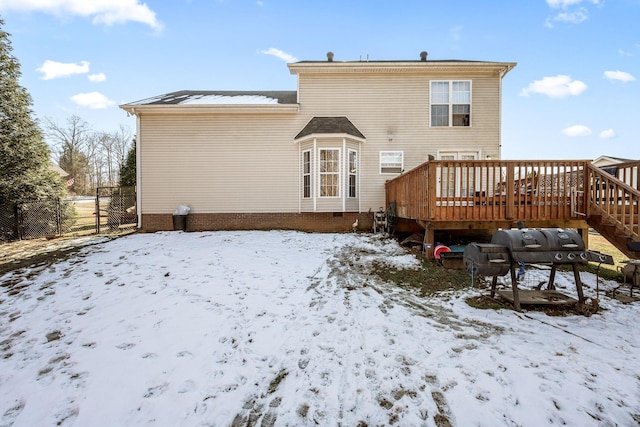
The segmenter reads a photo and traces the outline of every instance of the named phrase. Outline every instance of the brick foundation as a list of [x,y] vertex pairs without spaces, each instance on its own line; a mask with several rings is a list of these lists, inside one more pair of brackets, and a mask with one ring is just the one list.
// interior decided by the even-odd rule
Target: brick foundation
[[[357,213],[353,212],[341,213],[324,212],[322,213],[197,213],[188,215],[186,221],[187,231],[240,230],[262,230],[281,229],[314,232],[344,232],[352,230],[352,225],[357,217],[359,221],[358,230],[363,231],[372,230],[372,213]],[[143,214],[141,231],[145,232],[166,231],[173,230],[173,218],[171,214]]]

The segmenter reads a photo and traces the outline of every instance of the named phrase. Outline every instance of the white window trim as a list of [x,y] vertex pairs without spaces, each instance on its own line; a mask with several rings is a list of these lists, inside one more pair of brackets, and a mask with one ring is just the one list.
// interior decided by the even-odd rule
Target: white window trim
[[[429,80],[429,118],[428,122],[430,128],[471,128],[473,124],[473,101],[472,97],[473,91],[472,86],[473,82],[469,79],[455,79],[451,80]],[[469,126],[453,126],[453,82],[469,82]],[[449,87],[448,94],[448,115],[448,126],[434,126],[432,123],[432,105],[446,105],[442,103],[432,103],[432,98],[431,93],[432,83],[437,83],[440,82],[447,82]]]
[[[301,182],[302,188],[302,200],[308,200],[314,198],[313,171],[313,157],[311,149],[306,149],[302,151],[301,158],[302,184]],[[309,195],[307,198],[304,194],[305,187],[304,182],[304,178],[308,175],[309,177]],[[305,162],[304,157],[307,152],[309,156],[309,172],[307,175],[304,171]]]
[[[480,172],[476,171],[471,180],[472,188],[462,188],[461,177],[465,172],[466,168],[456,170],[450,177],[453,182],[446,183],[441,183],[445,171],[441,168],[438,174],[438,182],[437,191],[446,190],[447,194],[443,195],[438,194],[438,196],[447,197],[462,196],[466,197],[471,196],[477,191],[476,185],[480,178],[476,175]],[[453,159],[446,159],[455,161],[462,160],[462,157],[472,157],[465,160],[476,160],[480,158],[480,151],[438,151],[437,156],[438,160],[443,160],[443,157],[453,157]],[[453,186],[449,187],[451,183]]]
[[[359,154],[358,150],[352,149],[348,149],[346,159],[346,195],[345,193],[347,199],[354,199],[359,197]],[[350,180],[351,176],[355,176],[355,195],[350,197]],[[355,153],[355,171],[353,174],[350,169],[350,161],[351,153]]]
[[[342,151],[340,148],[326,147],[318,148],[317,153],[316,169],[317,171],[317,198],[326,199],[336,199],[342,197],[341,194],[342,190],[341,186],[342,178],[342,166],[341,162],[342,156]],[[338,175],[337,190],[337,195],[333,196],[323,196],[321,191],[322,179],[323,172],[321,172],[320,161],[321,163],[321,157],[320,153],[323,151],[338,151],[338,171],[329,173]]]
[[[384,150],[379,152],[379,174],[384,175],[397,175],[401,173],[404,169],[404,151],[400,150]],[[387,154],[386,153],[401,153],[400,171],[396,172],[383,172],[382,169],[382,160],[383,154]]]

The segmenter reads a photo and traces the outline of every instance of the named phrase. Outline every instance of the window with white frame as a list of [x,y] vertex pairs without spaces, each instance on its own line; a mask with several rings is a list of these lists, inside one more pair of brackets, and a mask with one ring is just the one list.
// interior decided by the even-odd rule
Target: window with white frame
[[[474,195],[475,189],[475,179],[476,171],[474,167],[465,166],[461,168],[461,189],[462,195],[470,197]],[[472,154],[461,154],[460,157],[461,160],[467,160],[472,161],[476,159],[476,156]]]
[[[442,196],[449,197],[453,197],[455,194],[455,168],[443,166],[441,170],[441,186],[442,190],[441,192]],[[456,155],[441,155],[440,159],[444,161],[452,161],[456,159]]]
[[348,198],[357,198],[357,169],[358,165],[357,158],[357,152],[354,150],[349,150],[348,153]]
[[471,81],[431,81],[430,93],[431,115],[431,127],[437,127],[464,126],[470,126],[471,118]]
[[437,193],[445,197],[453,197],[457,195],[465,197],[472,197],[475,192],[476,177],[477,171],[473,165],[468,165],[463,162],[454,164],[447,164],[448,161],[455,161],[459,160],[466,161],[472,161],[478,158],[477,153],[467,152],[469,153],[459,152],[439,153],[439,159],[443,161],[443,166],[439,169],[440,191]]
[[380,174],[400,174],[403,170],[403,151],[380,151]]
[[307,150],[302,153],[302,168],[303,190],[303,198],[311,198],[311,151]]
[[319,149],[319,197],[339,197],[339,178],[340,166],[339,162],[340,154],[340,150],[336,149]]

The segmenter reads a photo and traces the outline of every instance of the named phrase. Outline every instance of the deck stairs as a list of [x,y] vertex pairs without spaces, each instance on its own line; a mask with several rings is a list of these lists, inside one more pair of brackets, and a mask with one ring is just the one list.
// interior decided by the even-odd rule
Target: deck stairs
[[586,216],[587,223],[619,250],[631,259],[640,259],[640,228],[638,211],[640,203],[640,192],[638,188],[638,163],[626,165],[616,166],[609,168],[598,168],[589,164],[590,173],[592,177],[589,212]]

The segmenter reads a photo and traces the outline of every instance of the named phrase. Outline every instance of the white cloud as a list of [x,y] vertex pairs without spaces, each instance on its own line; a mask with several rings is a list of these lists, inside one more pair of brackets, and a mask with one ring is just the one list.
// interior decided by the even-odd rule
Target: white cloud
[[58,16],[75,15],[93,18],[92,22],[110,25],[130,21],[139,22],[148,25],[156,30],[162,30],[162,24],[158,21],[155,13],[147,5],[136,0],[0,0],[0,10],[14,10],[26,12],[39,12],[51,14]]
[[618,71],[605,71],[604,73],[604,77],[610,80],[616,80],[625,83],[637,80],[634,76],[629,73],[617,70]]
[[78,64],[74,63],[63,63],[50,60],[46,60],[36,71],[42,72],[45,75],[41,76],[43,80],[49,80],[58,78],[67,77],[78,74],[84,74],[88,72],[90,63],[86,61],[82,61]]
[[583,0],[547,0],[547,4],[552,8],[566,8],[574,4],[578,4]]
[[588,10],[584,7],[576,7],[584,1],[598,6],[602,4],[601,0],[547,0],[547,5],[553,9],[560,9],[561,11],[554,16],[546,19],[545,26],[549,28],[554,28],[553,22],[561,22],[566,23],[579,24],[587,20],[589,16]]
[[570,137],[575,137],[588,136],[592,134],[592,130],[587,127],[583,125],[573,125],[562,130],[562,133]]
[[269,55],[271,55],[283,60],[288,63],[293,62],[297,62],[298,60],[296,57],[290,54],[286,53],[281,50],[274,48],[270,48],[268,49],[259,51],[259,53]]
[[600,131],[599,137],[605,139],[611,139],[616,137],[617,136],[615,131],[612,129],[608,129],[601,132]]
[[588,19],[588,13],[586,9],[580,8],[579,10],[572,12],[562,12],[557,14],[552,20],[559,22],[564,22],[576,24],[582,23]]
[[536,80],[529,84],[527,88],[522,89],[519,95],[526,96],[532,93],[537,93],[546,95],[552,98],[563,98],[567,96],[575,96],[580,94],[586,90],[587,86],[584,82],[577,80],[572,80],[570,76],[566,75],[556,75],[558,76],[545,77],[541,80]]
[[93,109],[104,109],[109,107],[115,105],[115,102],[109,99],[104,95],[98,92],[92,92],[88,93],[82,93],[72,96],[70,99],[80,106],[87,107]]
[[621,56],[623,56],[630,57],[635,55],[631,52],[626,51],[622,49],[618,49],[618,54]]
[[[565,9],[573,5],[576,5],[582,2],[584,0],[547,0],[547,4],[552,8],[560,8]],[[589,2],[596,5],[600,4],[600,0],[588,0],[588,2]]]
[[88,80],[92,82],[102,82],[106,80],[106,75],[103,73],[95,73],[97,74],[92,74],[87,76]]

